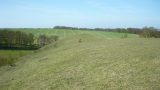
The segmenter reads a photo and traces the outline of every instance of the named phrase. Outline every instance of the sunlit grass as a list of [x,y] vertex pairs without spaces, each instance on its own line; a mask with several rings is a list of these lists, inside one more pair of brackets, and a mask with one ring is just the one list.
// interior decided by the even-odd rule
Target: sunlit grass
[[[160,39],[150,38],[152,39],[136,38],[125,38],[127,39],[119,38],[114,38],[110,39],[106,38],[100,38],[94,34],[90,34],[84,33],[86,34],[81,34],[72,36],[68,36],[58,41],[57,47],[50,45],[43,49],[39,50],[39,52],[33,54],[23,58],[22,57],[20,62],[16,63],[17,66],[13,68],[7,66],[0,68],[0,84],[1,90],[9,90],[7,89],[14,90],[84,90],[82,89],[89,90],[129,90],[158,90],[160,87],[160,56]],[[80,44],[78,41],[80,38],[82,41]]]

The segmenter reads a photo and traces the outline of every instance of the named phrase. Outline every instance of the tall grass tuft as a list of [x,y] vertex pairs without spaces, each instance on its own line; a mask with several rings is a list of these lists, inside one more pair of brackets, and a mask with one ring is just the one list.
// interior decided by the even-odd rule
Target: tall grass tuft
[[12,56],[0,56],[0,66],[8,65],[13,66],[15,66],[15,63],[14,65],[16,58]]
[[128,38],[128,33],[124,33],[124,35],[120,38]]

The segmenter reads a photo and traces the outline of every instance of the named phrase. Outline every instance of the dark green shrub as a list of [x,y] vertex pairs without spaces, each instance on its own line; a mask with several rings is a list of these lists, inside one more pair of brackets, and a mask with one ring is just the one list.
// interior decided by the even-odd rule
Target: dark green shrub
[[82,39],[79,39],[78,42],[81,43],[82,41]]

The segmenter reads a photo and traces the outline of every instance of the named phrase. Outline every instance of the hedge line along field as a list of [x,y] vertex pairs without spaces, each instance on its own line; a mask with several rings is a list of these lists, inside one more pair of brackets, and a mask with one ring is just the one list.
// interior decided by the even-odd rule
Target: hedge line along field
[[[20,58],[20,61],[16,63],[16,67],[11,67],[5,66],[0,68],[0,90],[159,90],[160,88],[160,39],[152,38],[147,39],[143,38],[113,38],[114,36],[106,36],[107,33],[102,35],[103,31],[98,34],[96,32],[82,31],[73,31],[77,34],[74,35],[71,31],[60,30],[56,31],[54,32],[60,33],[57,35],[66,35],[57,42],[57,47],[54,47],[54,44],[49,45],[30,55]],[[69,32],[73,34],[73,35],[65,34],[62,32]],[[115,35],[115,33],[114,33],[110,35]],[[105,36],[110,38],[104,38]],[[81,39],[81,42],[78,40]]]

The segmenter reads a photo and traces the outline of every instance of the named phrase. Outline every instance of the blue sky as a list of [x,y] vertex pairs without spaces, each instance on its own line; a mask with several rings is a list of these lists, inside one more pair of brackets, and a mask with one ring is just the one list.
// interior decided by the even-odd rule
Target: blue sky
[[108,28],[116,28],[121,27],[119,28],[125,27],[123,28],[132,27],[137,27],[141,28],[145,26],[153,26],[157,28],[160,28],[160,0],[1,0],[0,3],[0,28],[21,28],[26,27],[30,28],[35,27],[35,28],[40,27],[52,27],[56,25],[70,26],[79,27],[86,27],[93,28],[97,27]]

